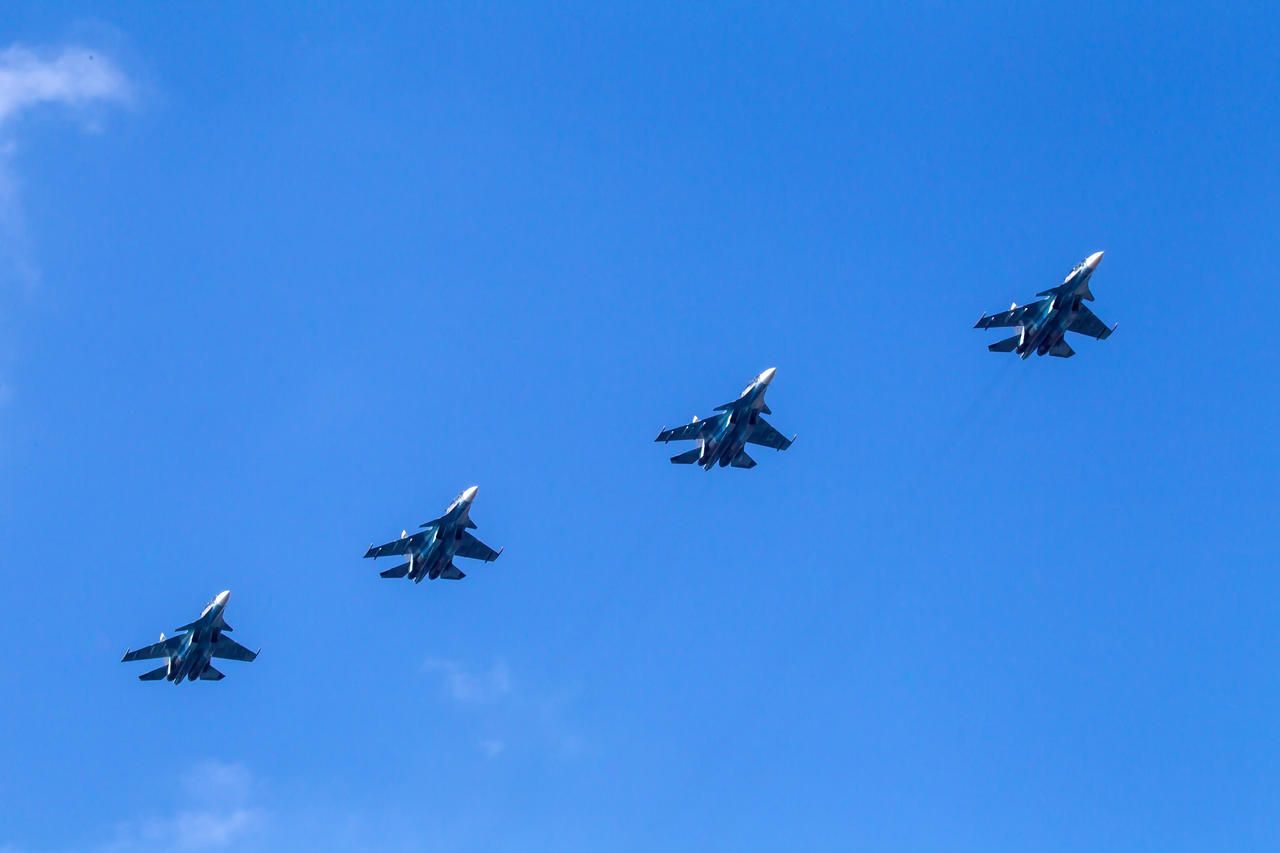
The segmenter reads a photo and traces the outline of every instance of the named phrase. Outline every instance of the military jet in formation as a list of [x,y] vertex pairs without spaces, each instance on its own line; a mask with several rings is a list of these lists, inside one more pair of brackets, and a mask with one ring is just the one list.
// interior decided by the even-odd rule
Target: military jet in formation
[[749,469],[757,464],[745,451],[745,446],[750,443],[781,451],[790,447],[794,440],[785,437],[764,420],[762,414],[773,414],[763,398],[776,372],[776,368],[769,368],[753,379],[736,400],[716,407],[716,414],[702,420],[695,416],[690,424],[670,429],[663,429],[655,439],[656,443],[694,439],[698,444],[696,448],[670,458],[674,464],[697,464],[708,471],[715,465]]
[[179,628],[174,636],[167,638],[162,633],[158,642],[137,651],[127,651],[122,660],[124,662],[147,659],[166,659],[165,665],[140,675],[138,679],[146,681],[165,679],[176,685],[184,680],[221,680],[225,675],[211,665],[212,657],[250,662],[256,659],[259,652],[250,651],[224,635],[233,629],[226,623],[223,615],[230,593],[223,590],[206,606],[198,619]]
[[1095,300],[1088,283],[1104,253],[1100,251],[1091,255],[1072,270],[1061,285],[1036,294],[1044,298],[1021,307],[1014,303],[1009,310],[992,316],[983,315],[973,328],[1016,327],[1018,334],[988,346],[991,352],[1015,352],[1025,360],[1032,352],[1065,358],[1075,354],[1064,338],[1067,331],[1075,332],[1101,340],[1110,336],[1116,326],[1108,328],[1083,302]]
[[408,556],[408,561],[380,573],[383,578],[408,578],[417,583],[426,578],[462,579],[466,575],[451,562],[457,556],[490,562],[497,559],[501,551],[494,551],[468,531],[477,527],[468,514],[478,492],[478,487],[472,486],[460,494],[450,505],[443,516],[421,525],[422,530],[410,536],[403,530],[400,538],[380,546],[371,546],[363,557],[370,558],[392,555]]
[[[1065,358],[1075,354],[1065,340],[1065,332],[1075,332],[1101,340],[1113,333],[1083,302],[1095,300],[1088,284],[1104,253],[1098,251],[1076,266],[1059,286],[1038,293],[1039,301],[991,316],[983,315],[974,328],[1015,327],[1019,333],[987,347],[993,352],[1015,352],[1025,360],[1032,352]],[[734,401],[716,407],[715,414],[679,427],[661,430],[655,442],[694,440],[698,446],[671,458],[674,464],[697,464],[708,471],[715,465],[750,469],[757,464],[745,451],[748,443],[783,451],[793,443],[762,418],[772,412],[763,398],[777,371],[771,367],[757,376]],[[380,573],[385,578],[408,578],[418,584],[425,578],[461,579],[466,576],[452,562],[457,556],[491,562],[501,555],[468,532],[477,526],[468,516],[479,489],[473,486],[463,491],[440,517],[421,525],[421,531],[368,549],[364,557],[405,556],[407,561]],[[138,676],[142,680],[220,680],[225,676],[210,664],[212,658],[252,661],[258,656],[224,635],[232,630],[223,617],[230,591],[224,591],[214,598],[195,621],[176,629],[179,633],[137,651],[126,651],[123,661],[165,658],[165,665]]]

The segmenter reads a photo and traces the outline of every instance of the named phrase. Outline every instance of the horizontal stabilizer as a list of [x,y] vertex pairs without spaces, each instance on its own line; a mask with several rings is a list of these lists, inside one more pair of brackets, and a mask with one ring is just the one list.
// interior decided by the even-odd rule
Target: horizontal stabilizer
[[745,452],[739,452],[739,454],[734,458],[730,464],[733,467],[747,469],[753,468],[757,463]]
[[216,681],[224,678],[224,674],[211,666],[207,666],[199,676],[199,680],[207,680]]
[[138,676],[139,680],[147,681],[164,679],[168,672],[168,664],[147,672]]
[[1015,350],[1021,339],[1021,335],[1016,335],[992,344],[988,346],[989,351],[994,352],[1011,352]]
[[444,579],[459,580],[464,578],[466,575],[453,564],[451,563],[443,569],[440,575],[440,577]]
[[407,562],[380,572],[381,577],[388,578],[402,578],[406,576],[411,564]]
[[1048,355],[1064,358],[1069,358],[1075,354],[1074,350],[1064,341],[1060,341],[1048,351]]
[[695,448],[684,453],[671,457],[670,461],[675,464],[692,464],[697,462],[701,454],[701,448]]

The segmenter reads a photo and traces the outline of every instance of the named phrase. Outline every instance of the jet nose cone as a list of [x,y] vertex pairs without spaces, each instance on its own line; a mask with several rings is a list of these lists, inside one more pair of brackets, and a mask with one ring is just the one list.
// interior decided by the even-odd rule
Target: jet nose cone
[[766,370],[759,376],[759,380],[762,384],[766,385],[770,384],[773,379],[776,372],[776,367],[771,367]]
[[1098,251],[1087,258],[1084,265],[1091,270],[1096,269],[1105,253],[1101,251]]
[[468,503],[470,503],[474,501],[478,493],[478,486],[471,486],[462,493],[462,500]]
[[229,601],[230,591],[228,590],[218,594],[215,599],[215,603],[219,605],[225,605]]

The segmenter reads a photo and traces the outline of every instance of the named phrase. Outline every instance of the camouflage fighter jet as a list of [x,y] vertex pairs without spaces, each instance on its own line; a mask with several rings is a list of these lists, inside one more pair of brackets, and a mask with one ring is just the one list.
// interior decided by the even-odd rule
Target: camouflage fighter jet
[[469,517],[469,512],[478,492],[478,487],[474,486],[467,489],[452,502],[444,515],[421,525],[422,530],[412,535],[402,530],[401,538],[380,546],[371,546],[363,557],[370,558],[392,555],[408,556],[408,561],[380,573],[383,578],[408,578],[417,583],[426,578],[462,579],[466,575],[451,562],[455,556],[476,559],[489,562],[497,559],[501,551],[494,551],[469,532],[477,526]]
[[1065,358],[1074,355],[1074,351],[1065,341],[1065,332],[1075,332],[1101,340],[1110,336],[1116,326],[1108,327],[1082,302],[1095,300],[1089,288],[1089,280],[1104,254],[1100,251],[1090,256],[1071,271],[1061,285],[1036,294],[1043,299],[1023,306],[1014,303],[1009,310],[990,317],[984,314],[974,328],[1015,327],[1019,331],[1016,335],[988,346],[991,352],[1015,352],[1025,360],[1032,352]]
[[183,680],[220,680],[225,676],[211,665],[211,657],[252,662],[261,650],[252,652],[224,635],[232,630],[222,615],[231,593],[223,590],[206,606],[198,619],[179,628],[174,636],[167,638],[162,633],[158,642],[137,651],[127,651],[122,660],[126,662],[138,660],[164,658],[165,665],[140,675],[138,679],[146,681],[165,679],[176,685]]
[[671,458],[671,462],[677,464],[697,464],[707,471],[718,463],[721,467],[752,468],[757,464],[745,451],[746,444],[751,443],[781,451],[790,447],[795,438],[787,439],[763,419],[762,414],[772,414],[763,397],[776,372],[776,368],[769,368],[756,377],[733,402],[716,407],[716,414],[702,421],[695,416],[690,424],[670,429],[663,429],[654,440],[660,442],[695,440],[699,444],[696,448]]

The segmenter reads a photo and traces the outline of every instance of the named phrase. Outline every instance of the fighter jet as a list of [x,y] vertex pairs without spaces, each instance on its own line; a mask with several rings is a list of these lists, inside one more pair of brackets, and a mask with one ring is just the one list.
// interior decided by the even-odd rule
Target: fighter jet
[[408,561],[380,573],[383,578],[397,578],[408,577],[416,583],[428,578],[462,579],[466,575],[451,562],[455,556],[477,559],[487,562],[496,560],[502,550],[495,551],[484,544],[467,530],[477,528],[469,517],[469,512],[478,492],[478,487],[474,486],[467,489],[452,502],[443,516],[421,525],[422,530],[410,536],[402,530],[401,538],[377,547],[371,546],[363,557],[374,558],[390,555],[408,555]]
[[166,679],[177,685],[185,678],[189,680],[221,680],[225,675],[210,665],[211,657],[252,662],[260,652],[250,651],[224,635],[233,629],[224,620],[223,613],[229,598],[229,591],[222,591],[206,606],[198,619],[177,629],[175,636],[167,638],[162,633],[158,642],[137,651],[127,651],[122,660],[126,662],[145,659],[165,658],[165,665],[140,675],[138,679],[146,681]]
[[702,420],[695,416],[690,424],[661,431],[654,441],[661,442],[695,440],[699,443],[696,448],[671,458],[671,462],[677,464],[696,464],[709,471],[717,462],[721,467],[752,468],[757,464],[745,451],[745,445],[751,443],[781,451],[790,447],[795,438],[787,439],[763,419],[762,414],[773,414],[764,401],[764,395],[776,372],[776,368],[769,368],[753,379],[736,400],[716,407],[717,414]]
[[993,352],[1015,352],[1025,360],[1033,351],[1042,356],[1046,354],[1066,358],[1075,354],[1065,340],[1065,332],[1071,331],[1102,340],[1110,336],[1116,326],[1108,327],[1082,302],[1095,300],[1089,288],[1089,280],[1104,254],[1100,251],[1091,255],[1072,270],[1061,285],[1036,294],[1043,299],[1020,307],[1015,302],[1009,310],[989,317],[984,313],[974,328],[1016,327],[1019,334],[990,345],[988,349]]

